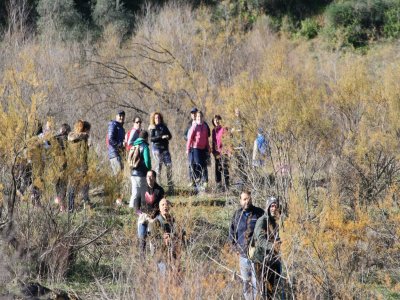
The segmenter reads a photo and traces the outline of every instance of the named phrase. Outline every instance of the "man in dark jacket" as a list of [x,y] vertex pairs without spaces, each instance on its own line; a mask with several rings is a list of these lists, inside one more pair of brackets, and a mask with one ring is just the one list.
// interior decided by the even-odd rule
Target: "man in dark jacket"
[[246,300],[255,299],[257,293],[255,268],[253,262],[248,257],[248,248],[253,235],[254,230],[257,220],[265,213],[261,208],[253,206],[250,191],[242,191],[240,198],[240,202],[241,208],[234,213],[230,227],[229,238],[235,251],[236,251],[239,256],[239,260],[240,270],[243,282],[243,292]]
[[144,199],[142,198],[140,202],[138,200],[135,204],[135,208],[139,216],[138,228],[138,232],[139,242],[141,253],[144,253],[146,245],[146,240],[148,229],[148,223],[150,219],[154,219],[159,213],[159,204],[165,193],[162,187],[157,184],[156,179],[156,173],[153,169],[147,172],[146,179],[147,184]]
[[114,175],[116,175],[123,170],[123,159],[124,145],[125,131],[123,127],[124,122],[125,118],[125,111],[121,110],[117,112],[115,120],[110,121],[108,127],[107,140],[108,150],[108,154],[112,169]]
[[279,216],[277,199],[274,197],[269,197],[267,200],[265,214],[257,221],[254,232],[255,248],[253,260],[255,263],[257,275],[259,279],[259,285],[261,288],[263,298],[272,299],[275,294],[274,290],[276,287],[278,278],[281,271],[281,264],[279,259],[279,255],[281,242],[279,235],[279,223],[278,225]]

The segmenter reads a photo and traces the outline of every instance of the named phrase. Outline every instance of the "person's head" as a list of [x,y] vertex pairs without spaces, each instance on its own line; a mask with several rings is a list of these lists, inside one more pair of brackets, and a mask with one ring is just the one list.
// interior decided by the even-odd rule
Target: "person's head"
[[251,193],[249,190],[244,190],[241,192],[240,199],[240,204],[243,210],[247,210],[248,209],[252,206],[252,202]]
[[139,116],[135,116],[134,121],[133,127],[136,129],[140,129],[142,125],[142,120]]
[[149,136],[147,131],[145,130],[144,130],[140,132],[139,137],[140,138],[141,138],[145,141],[149,140],[148,139],[148,135]]
[[153,170],[149,170],[146,175],[146,179],[148,186],[150,186],[152,188],[154,187],[156,180],[156,172]]
[[222,119],[220,115],[215,115],[212,121],[212,122],[214,126],[214,127],[218,127],[222,125],[221,124]]
[[270,198],[269,196],[266,202],[266,211],[267,211],[269,216],[275,216],[278,212],[278,202],[276,197],[272,196]]
[[194,122],[195,121],[197,112],[198,112],[198,110],[195,106],[195,108],[191,108],[193,109],[190,111],[191,118]]
[[165,217],[165,216],[169,215],[170,207],[170,202],[165,198],[163,198],[159,203],[160,214]]
[[202,124],[204,119],[203,114],[201,111],[198,111],[196,114],[196,120],[197,124]]
[[125,120],[125,111],[121,110],[119,110],[116,115],[116,119],[115,120],[119,123],[123,124]]
[[85,121],[84,122],[83,127],[83,131],[87,133],[89,133],[91,129],[91,124],[89,122]]
[[153,112],[150,117],[150,125],[156,125],[164,123],[163,117],[161,113],[159,112]]
[[59,130],[59,134],[62,135],[67,135],[71,132],[71,128],[70,125],[69,125],[65,123],[63,124],[62,124]]
[[84,122],[83,120],[79,120],[75,123],[74,127],[74,131],[77,133],[83,133],[84,131]]

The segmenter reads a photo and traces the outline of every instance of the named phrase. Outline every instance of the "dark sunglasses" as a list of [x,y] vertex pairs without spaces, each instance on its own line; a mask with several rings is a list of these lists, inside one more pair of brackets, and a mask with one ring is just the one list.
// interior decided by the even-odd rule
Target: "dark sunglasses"
[[135,121],[135,123],[140,124],[143,122],[141,121]]

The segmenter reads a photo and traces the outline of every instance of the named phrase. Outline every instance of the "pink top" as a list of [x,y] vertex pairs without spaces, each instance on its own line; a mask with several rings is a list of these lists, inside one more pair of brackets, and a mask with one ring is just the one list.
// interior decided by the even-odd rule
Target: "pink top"
[[190,148],[203,149],[210,149],[210,147],[208,137],[208,131],[207,126],[203,123],[199,125],[198,124],[194,124],[191,128],[188,135],[187,148],[187,152],[188,152]]
[[217,155],[220,155],[222,152],[223,144],[222,146],[222,141],[223,137],[227,131],[227,128],[220,126],[215,128],[214,128],[212,132],[212,139],[213,153]]

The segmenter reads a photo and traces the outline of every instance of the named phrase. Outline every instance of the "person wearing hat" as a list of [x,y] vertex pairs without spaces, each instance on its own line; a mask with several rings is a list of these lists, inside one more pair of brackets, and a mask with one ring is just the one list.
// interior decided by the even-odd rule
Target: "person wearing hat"
[[258,284],[261,289],[263,299],[273,299],[275,294],[275,290],[281,271],[281,265],[279,257],[281,241],[279,235],[279,214],[277,198],[270,196],[266,202],[266,209],[264,215],[258,219],[255,226],[253,239],[255,247],[252,259],[255,265],[257,275],[259,284]]
[[123,157],[124,145],[125,131],[123,126],[125,119],[125,112],[122,110],[117,111],[115,120],[110,121],[108,125],[107,143],[108,149],[108,155],[112,169],[114,175],[116,175],[123,170]]

